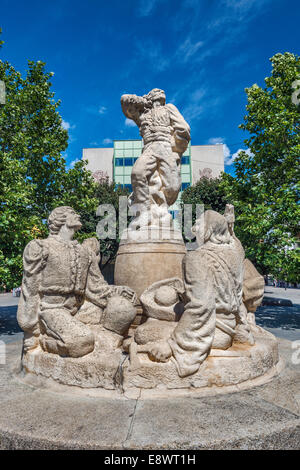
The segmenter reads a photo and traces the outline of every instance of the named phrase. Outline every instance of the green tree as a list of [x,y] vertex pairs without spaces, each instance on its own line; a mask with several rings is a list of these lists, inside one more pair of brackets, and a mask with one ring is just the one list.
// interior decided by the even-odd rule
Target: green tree
[[[0,50],[3,45],[4,43],[4,41],[0,39]],[[2,33],[2,28],[0,28],[0,37]]]
[[82,228],[78,234],[78,239],[81,241],[86,238],[94,236],[97,236],[96,231],[97,224],[102,219],[96,215],[96,210],[99,205],[104,204],[111,204],[114,208],[116,215],[116,238],[114,239],[107,238],[104,240],[100,240],[101,264],[101,269],[103,269],[114,260],[118,249],[120,238],[118,219],[119,215],[119,197],[124,196],[128,197],[129,193],[127,189],[119,187],[116,187],[115,183],[110,183],[108,180],[101,183],[95,183],[94,198],[97,202],[96,206],[92,210],[81,213]]
[[[198,182],[191,186],[186,188],[182,193],[181,198],[181,210],[184,215],[184,205],[188,204],[192,206],[192,223],[194,224],[196,217],[196,206],[203,204],[205,210],[211,209],[220,213],[224,212],[226,204],[230,202],[227,195],[224,185],[222,182],[222,175],[218,178],[212,178],[202,177]],[[184,231],[184,223],[183,226],[183,236],[185,236]]]
[[228,202],[226,199],[226,193],[224,188],[221,184],[222,180],[222,177],[216,178],[210,178],[202,177],[196,184],[191,186],[187,188],[182,192],[181,199],[181,205],[183,209],[183,204],[193,204],[194,207],[197,204],[202,204],[205,206],[205,210],[211,209],[216,211],[222,213],[224,212],[225,206]]
[[299,277],[299,251],[297,247],[299,240],[299,168],[300,146],[300,106],[292,97],[296,83],[300,78],[300,57],[290,53],[277,54],[270,59],[272,66],[272,73],[270,77],[265,78],[265,87],[261,88],[256,84],[246,90],[248,102],[246,107],[247,113],[240,128],[248,132],[249,136],[244,142],[249,151],[241,151],[234,163],[236,178],[231,178],[228,174],[222,182],[227,195],[235,205],[237,217],[236,224],[236,232],[245,247],[247,256],[258,265],[262,273],[271,273],[281,279],[293,282]]

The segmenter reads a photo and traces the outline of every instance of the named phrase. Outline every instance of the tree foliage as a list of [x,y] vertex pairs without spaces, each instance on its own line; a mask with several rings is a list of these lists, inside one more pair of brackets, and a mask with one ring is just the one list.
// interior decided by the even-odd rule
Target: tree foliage
[[48,234],[46,220],[51,210],[60,205],[70,205],[80,213],[94,212],[98,202],[95,196],[96,185],[90,173],[85,168],[85,163],[81,161],[75,164],[74,168],[68,170],[62,153],[68,146],[68,133],[62,126],[62,120],[58,110],[61,101],[54,101],[54,94],[51,90],[51,78],[53,74],[45,71],[45,63],[28,61],[28,73],[25,78],[9,63],[0,61],[0,80],[5,81],[6,93],[6,103],[0,107],[0,283],[8,288],[20,284],[22,273],[22,253],[26,244],[32,239],[44,237]]
[[300,146],[300,106],[292,100],[296,80],[300,80],[300,57],[289,53],[275,55],[270,59],[272,66],[272,73],[270,77],[265,78],[265,87],[261,88],[256,84],[246,90],[248,102],[246,107],[247,113],[240,128],[248,132],[250,136],[244,141],[249,151],[241,151],[234,163],[236,177],[232,178],[227,174],[224,179],[224,188],[228,196],[234,203],[237,215],[236,230],[246,250],[246,255],[258,265],[263,273],[271,273],[281,279],[294,282],[299,278],[299,251],[297,247],[299,240],[299,168]]
[[222,178],[210,178],[202,177],[196,184],[189,187],[184,190],[181,197],[181,205],[186,204],[193,204],[193,206],[197,204],[203,204],[205,209],[206,210],[211,209],[216,211],[222,213],[224,212],[225,206],[228,202],[226,199],[226,194],[225,190],[221,184]]
[[[196,205],[204,205],[204,210],[214,210],[220,213],[224,212],[226,204],[230,202],[227,197],[226,191],[222,183],[222,175],[218,178],[211,178],[203,177],[197,182],[183,191],[181,197],[181,210],[184,215],[184,205],[187,204],[192,206],[192,223],[194,223],[196,218]],[[183,223],[183,236],[185,237],[184,229],[185,227]]]
[[[119,214],[119,197],[124,196],[128,197],[129,193],[127,189],[119,187],[116,187],[115,183],[109,183],[108,179],[100,183],[96,183],[95,188],[94,197],[97,202],[97,206],[103,204],[109,204],[114,207],[116,218],[116,238],[107,238],[100,241],[101,265],[102,270],[107,264],[113,261],[117,253],[120,237],[118,220]],[[77,234],[80,241],[88,237],[97,236],[96,231],[97,225],[101,219],[100,217],[96,215],[96,210],[90,210],[92,211],[87,211],[81,214],[81,220],[83,224],[81,231]],[[102,217],[106,217],[105,213]]]

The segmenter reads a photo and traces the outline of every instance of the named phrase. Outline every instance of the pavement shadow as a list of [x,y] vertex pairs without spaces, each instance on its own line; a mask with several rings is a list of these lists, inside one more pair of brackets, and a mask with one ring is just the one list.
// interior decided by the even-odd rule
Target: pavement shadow
[[14,334],[22,332],[22,331],[17,322],[17,305],[13,306],[8,306],[0,307],[0,335],[14,335]]
[[275,305],[277,306],[265,305],[258,308],[255,314],[256,319],[256,323],[260,326],[270,328],[280,328],[288,330],[291,329],[300,329],[300,305],[295,305],[295,303],[292,307]]
[[[300,329],[300,305],[294,305],[291,307],[275,305],[277,306],[264,305],[258,308],[255,315],[256,317],[256,323],[260,326],[270,328],[281,328],[286,330],[295,329]],[[17,305],[13,306],[8,306],[0,307],[0,335],[13,335],[17,333],[21,333],[22,331],[17,322]]]

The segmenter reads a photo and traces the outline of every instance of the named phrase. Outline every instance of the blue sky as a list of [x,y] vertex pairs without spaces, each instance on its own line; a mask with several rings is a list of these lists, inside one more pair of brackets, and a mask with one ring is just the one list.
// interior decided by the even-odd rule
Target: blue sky
[[3,30],[4,47],[1,52],[1,59],[10,62],[24,73],[28,59],[45,61],[49,70],[55,73],[52,81],[56,99],[62,99],[60,112],[70,135],[69,146],[65,155],[69,165],[81,156],[83,147],[111,146],[113,139],[139,138],[137,127],[124,118],[120,105],[120,96],[124,93],[144,94],[154,87],[165,89],[168,101],[177,106],[191,126],[192,144],[225,143],[226,171],[232,172],[231,164],[238,150],[244,147],[245,133],[237,128],[245,113],[246,97],[243,89],[255,83],[263,86],[263,78],[270,75],[269,58],[277,52],[299,53],[300,37],[300,3],[294,0],[86,0],[0,0],[0,25]]

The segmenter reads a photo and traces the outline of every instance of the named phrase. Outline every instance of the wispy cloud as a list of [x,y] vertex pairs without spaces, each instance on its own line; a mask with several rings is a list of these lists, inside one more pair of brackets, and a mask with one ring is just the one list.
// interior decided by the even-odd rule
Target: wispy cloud
[[71,162],[69,166],[71,167],[69,168],[73,168],[74,167],[76,163],[80,161],[80,159],[76,158],[78,159],[75,159]]
[[204,45],[204,41],[197,41],[193,43],[190,37],[187,37],[181,44],[178,49],[175,55],[176,55],[177,59],[179,58],[181,60],[185,63],[194,56],[199,49]]
[[114,141],[112,139],[108,138],[104,138],[102,142],[104,145],[107,145],[112,143]]
[[128,118],[126,118],[125,121],[125,126],[130,127],[136,127],[136,125],[134,121]]
[[139,3],[136,12],[138,17],[146,17],[150,15],[153,11],[155,7],[158,2],[158,0],[139,0]]
[[209,145],[224,144],[225,139],[222,137],[213,137],[209,139],[208,140],[207,142]]
[[105,106],[101,105],[100,106],[94,105],[90,105],[92,106],[87,106],[85,109],[85,111],[91,114],[98,115],[102,115],[106,114],[107,110],[107,108]]
[[196,89],[193,93],[189,94],[182,112],[185,119],[190,123],[194,120],[199,118],[202,114],[204,110],[204,98],[206,94],[206,89],[204,88],[198,88],[200,89]]
[[143,40],[139,39],[136,44],[136,66],[140,67],[140,63],[141,61],[150,68],[152,72],[156,72],[157,73],[166,70],[170,63],[170,57],[166,57],[163,53],[161,43],[157,41],[151,39],[147,39]]
[[69,122],[62,119],[62,125],[63,129],[70,131],[68,130],[73,129],[77,126],[74,125],[71,125]]

